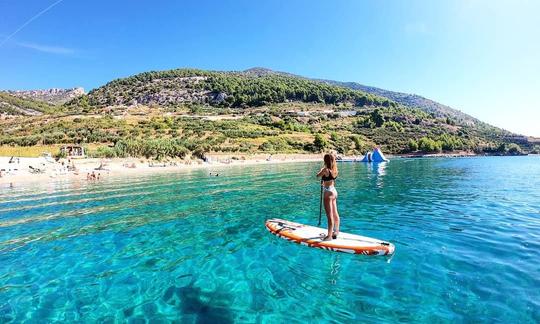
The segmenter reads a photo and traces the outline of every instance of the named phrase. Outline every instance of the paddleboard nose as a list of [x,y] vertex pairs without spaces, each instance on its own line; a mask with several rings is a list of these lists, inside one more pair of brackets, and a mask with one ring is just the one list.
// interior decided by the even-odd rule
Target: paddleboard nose
[[388,247],[388,251],[387,255],[391,255],[394,254],[395,250],[395,246],[394,245],[390,243]]

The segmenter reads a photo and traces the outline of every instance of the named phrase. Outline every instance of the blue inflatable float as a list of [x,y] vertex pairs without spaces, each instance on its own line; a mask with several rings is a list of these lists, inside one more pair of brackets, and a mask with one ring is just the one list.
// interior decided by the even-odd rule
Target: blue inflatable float
[[388,160],[380,150],[379,148],[375,148],[372,152],[367,152],[363,159],[359,162],[384,162],[388,161]]

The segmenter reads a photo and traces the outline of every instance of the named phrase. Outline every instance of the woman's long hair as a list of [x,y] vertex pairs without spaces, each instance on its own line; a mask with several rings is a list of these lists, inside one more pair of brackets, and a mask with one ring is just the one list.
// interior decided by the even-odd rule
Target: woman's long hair
[[333,154],[325,154],[324,157],[324,163],[327,169],[329,169],[333,177],[337,177],[338,173],[338,170],[336,160]]

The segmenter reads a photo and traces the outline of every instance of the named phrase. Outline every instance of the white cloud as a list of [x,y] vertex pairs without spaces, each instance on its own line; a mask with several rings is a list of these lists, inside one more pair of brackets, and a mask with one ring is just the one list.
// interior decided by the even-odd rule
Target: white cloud
[[17,42],[16,45],[22,47],[42,52],[46,53],[64,55],[72,55],[76,53],[76,50],[69,48],[58,46],[45,45],[32,43],[21,42]]

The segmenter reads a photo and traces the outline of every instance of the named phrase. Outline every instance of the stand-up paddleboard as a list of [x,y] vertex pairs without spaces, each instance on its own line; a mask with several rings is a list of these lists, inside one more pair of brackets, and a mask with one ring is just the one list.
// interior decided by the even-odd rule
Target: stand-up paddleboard
[[279,237],[293,242],[311,247],[323,249],[338,252],[342,252],[354,254],[373,255],[390,255],[394,253],[395,247],[393,244],[378,239],[340,232],[337,238],[330,241],[325,241],[321,240],[327,235],[327,229],[311,226],[279,219],[269,219],[265,224],[267,229],[273,234]]

